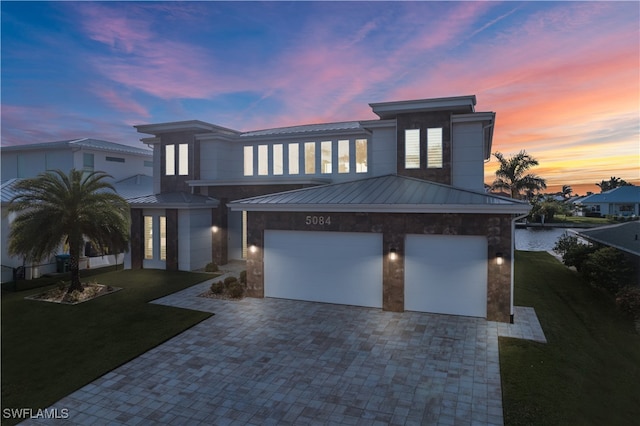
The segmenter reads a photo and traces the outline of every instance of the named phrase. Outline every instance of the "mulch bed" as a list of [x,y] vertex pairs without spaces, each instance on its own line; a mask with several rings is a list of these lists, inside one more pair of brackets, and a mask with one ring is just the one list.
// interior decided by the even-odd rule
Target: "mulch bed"
[[69,285],[59,286],[56,288],[34,295],[25,297],[25,299],[30,300],[42,301],[54,303],[75,305],[81,303],[122,290],[122,288],[103,285],[95,283],[84,283],[82,292],[75,291],[68,293]]

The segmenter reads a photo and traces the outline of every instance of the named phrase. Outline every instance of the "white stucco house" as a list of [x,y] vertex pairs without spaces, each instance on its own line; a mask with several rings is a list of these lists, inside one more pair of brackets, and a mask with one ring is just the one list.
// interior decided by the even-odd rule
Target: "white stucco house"
[[[14,273],[18,268],[22,267],[21,271],[26,279],[35,278],[43,274],[55,272],[57,268],[56,259],[53,257],[38,264],[25,264],[23,259],[9,256],[7,250],[7,238],[14,214],[9,214],[5,208],[16,194],[14,186],[19,180],[36,176],[44,171],[59,169],[66,173],[73,168],[88,171],[104,171],[112,176],[111,182],[119,194],[125,198],[135,197],[152,192],[153,184],[151,175],[153,168],[153,155],[150,149],[129,146],[102,140],[84,138],[78,139],[26,145],[4,146],[0,149],[2,172],[2,180],[0,188],[2,263],[2,282],[12,281]],[[88,250],[80,266],[84,268],[93,268],[118,263],[129,262],[129,258],[121,253],[116,260],[115,255],[105,256],[98,256]]]
[[132,210],[131,268],[199,269],[212,261],[222,265],[232,259],[246,259],[248,296],[273,297],[373,307],[393,311],[407,310],[471,316],[506,322],[513,316],[513,277],[514,219],[527,214],[530,208],[526,203],[484,192],[484,163],[490,159],[496,113],[475,111],[476,96],[453,97],[373,103],[369,104],[377,119],[307,124],[282,128],[241,131],[197,120],[136,125],[138,132],[149,135],[141,140],[154,149],[154,195],[130,199]]
[[592,194],[580,200],[580,204],[584,206],[586,212],[603,216],[609,215],[627,217],[635,216],[636,217],[640,216],[640,186],[622,186],[597,194]]

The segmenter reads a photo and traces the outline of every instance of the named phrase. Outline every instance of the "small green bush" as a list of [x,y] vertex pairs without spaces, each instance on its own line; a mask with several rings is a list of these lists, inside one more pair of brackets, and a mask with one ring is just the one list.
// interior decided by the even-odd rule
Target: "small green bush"
[[224,279],[224,284],[226,289],[227,288],[228,289],[231,284],[238,281],[238,279],[237,278],[233,276],[229,276]]
[[219,269],[217,264],[215,262],[211,262],[206,265],[205,270],[207,272],[218,272]]
[[241,271],[239,276],[239,280],[241,284],[246,285],[247,281],[247,274],[246,270],[242,270],[244,271]]
[[588,255],[586,260],[582,264],[582,273],[588,283],[596,287],[602,288],[614,295],[632,280],[632,268],[629,262],[625,257],[623,253],[616,249],[611,247],[604,247]]
[[627,316],[633,319],[640,319],[640,288],[627,286],[623,288],[617,293],[616,298],[616,303],[620,310]]
[[554,246],[553,250],[561,255],[563,260],[563,263],[568,266],[575,266],[578,271],[581,271],[584,263],[590,254],[594,253],[597,249],[596,247],[580,243],[577,237],[564,233],[559,239]]
[[242,285],[237,280],[231,283],[230,283],[227,289],[227,294],[232,298],[240,298],[242,297],[244,293],[244,289]]
[[219,281],[218,281],[211,284],[210,291],[214,294],[221,294],[224,292],[225,286],[223,282]]

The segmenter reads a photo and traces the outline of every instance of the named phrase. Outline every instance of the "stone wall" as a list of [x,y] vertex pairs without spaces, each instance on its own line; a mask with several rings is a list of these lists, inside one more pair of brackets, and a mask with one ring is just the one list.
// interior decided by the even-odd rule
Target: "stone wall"
[[[247,243],[256,247],[256,253],[248,251],[247,266],[248,295],[254,297],[264,297],[264,265],[263,260],[264,230],[287,230],[353,232],[371,232],[383,234],[383,309],[400,312],[404,311],[404,242],[406,234],[482,235],[486,236],[488,245],[487,320],[506,322],[510,322],[511,278],[511,215],[470,214],[358,213],[296,212],[249,212]],[[331,216],[331,223],[322,225],[316,224],[307,225],[305,218],[310,215]],[[390,261],[388,254],[393,247],[398,257],[395,261]],[[501,253],[503,257],[503,265],[497,265],[496,253]]]

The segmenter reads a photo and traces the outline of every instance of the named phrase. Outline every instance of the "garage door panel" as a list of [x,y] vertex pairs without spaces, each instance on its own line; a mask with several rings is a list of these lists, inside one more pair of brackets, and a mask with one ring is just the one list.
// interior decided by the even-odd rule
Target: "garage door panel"
[[264,254],[265,274],[265,296],[283,298],[374,307],[382,307],[382,234],[265,230],[265,250]]
[[418,235],[407,235],[405,245],[405,310],[482,317],[486,317],[487,271],[487,241],[485,236]]

